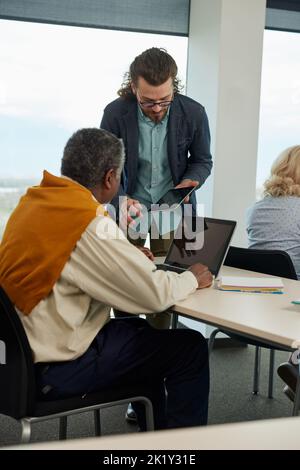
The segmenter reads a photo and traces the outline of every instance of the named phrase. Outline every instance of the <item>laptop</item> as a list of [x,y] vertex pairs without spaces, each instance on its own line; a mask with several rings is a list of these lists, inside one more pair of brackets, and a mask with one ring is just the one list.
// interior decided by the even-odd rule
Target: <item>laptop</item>
[[180,273],[185,272],[192,264],[199,263],[206,265],[213,275],[217,276],[226,256],[232,236],[236,226],[236,221],[204,217],[190,217],[179,225],[171,245],[169,249],[164,264],[157,264],[157,269],[173,271]]

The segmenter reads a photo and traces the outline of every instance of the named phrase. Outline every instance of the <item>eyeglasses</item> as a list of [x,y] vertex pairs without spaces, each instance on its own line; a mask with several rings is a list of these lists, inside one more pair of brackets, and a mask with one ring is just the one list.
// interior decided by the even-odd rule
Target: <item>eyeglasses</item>
[[173,101],[174,100],[169,100],[171,101],[152,102],[141,102],[140,100],[139,104],[143,107],[147,109],[150,109],[157,105],[161,107],[159,108],[166,108],[170,106]]
[[[163,101],[151,102],[147,101],[143,102],[139,100],[139,104],[144,108],[146,109],[150,109],[157,105],[161,107],[159,108],[166,108],[170,106],[173,101],[174,100]],[[139,96],[138,92],[137,91],[137,95],[139,99]]]

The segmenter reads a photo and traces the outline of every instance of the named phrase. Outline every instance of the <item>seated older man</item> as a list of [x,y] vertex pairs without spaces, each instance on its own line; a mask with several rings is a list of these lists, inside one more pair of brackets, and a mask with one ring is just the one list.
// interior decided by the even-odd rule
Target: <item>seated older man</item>
[[[0,283],[16,306],[29,340],[35,364],[38,392],[45,400],[63,398],[104,389],[115,385],[121,387],[138,380],[148,385],[149,397],[153,403],[156,429],[207,424],[209,373],[206,341],[199,332],[188,330],[160,330],[152,328],[145,320],[138,318],[138,314],[158,314],[196,290],[211,285],[212,276],[206,267],[198,264],[182,274],[157,270],[151,259],[130,243],[112,219],[105,212],[103,205],[109,202],[118,190],[124,159],[123,143],[109,132],[100,129],[81,129],[69,139],[64,150],[60,178],[45,171],[40,185],[28,189],[9,219],[0,248]],[[137,316],[132,319],[110,319],[110,307],[124,310]],[[142,426],[141,407],[137,407],[138,417]]]

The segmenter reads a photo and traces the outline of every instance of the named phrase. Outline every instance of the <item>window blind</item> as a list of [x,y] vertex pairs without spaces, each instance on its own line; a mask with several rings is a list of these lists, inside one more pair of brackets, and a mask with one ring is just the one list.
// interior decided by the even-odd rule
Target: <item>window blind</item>
[[[189,36],[189,22],[190,0],[0,0],[0,18],[15,20],[41,22],[57,24],[141,32],[168,34],[182,36]],[[267,0],[266,28],[287,31],[300,32],[300,0]]]
[[188,36],[190,0],[0,0],[0,18],[5,19],[39,22],[110,29],[168,34],[183,36]]
[[266,24],[266,28],[269,29],[285,31],[296,32],[300,32],[300,0],[267,0]]

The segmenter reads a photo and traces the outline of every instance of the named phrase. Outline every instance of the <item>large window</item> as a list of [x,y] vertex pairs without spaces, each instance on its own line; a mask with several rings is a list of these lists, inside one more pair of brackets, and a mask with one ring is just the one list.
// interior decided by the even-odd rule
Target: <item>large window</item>
[[286,148],[293,145],[299,145],[300,141],[300,34],[266,30],[264,38],[260,119],[259,149],[258,156],[257,179],[257,195],[260,196],[263,183],[269,175],[271,165],[280,152]]
[[134,57],[151,46],[164,47],[175,59],[179,67],[179,77],[185,82],[187,51],[187,37],[181,37],[72,27],[0,20],[0,186],[0,237],[9,214],[28,185],[34,184],[40,180],[43,168],[59,175],[60,161],[64,145],[73,132],[82,127],[99,127],[103,110],[106,104],[117,97],[117,93],[124,75]]

